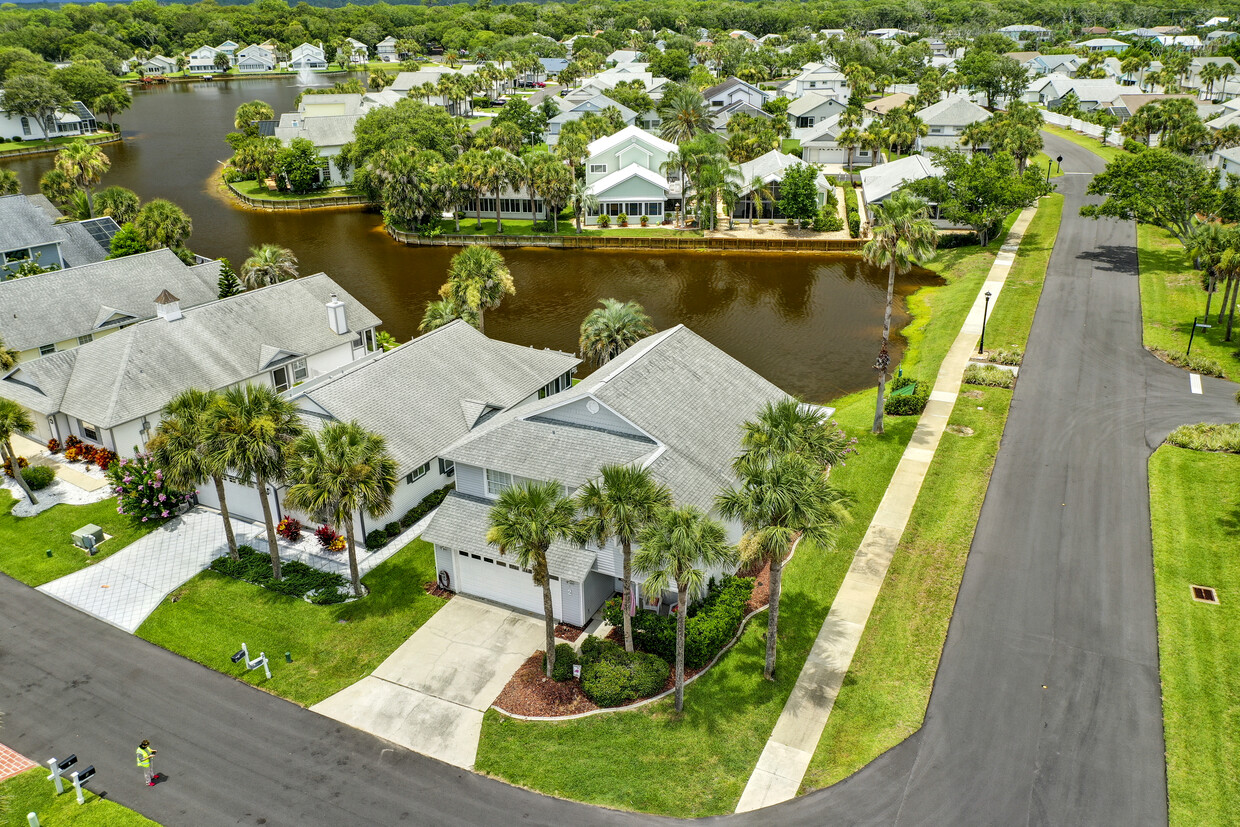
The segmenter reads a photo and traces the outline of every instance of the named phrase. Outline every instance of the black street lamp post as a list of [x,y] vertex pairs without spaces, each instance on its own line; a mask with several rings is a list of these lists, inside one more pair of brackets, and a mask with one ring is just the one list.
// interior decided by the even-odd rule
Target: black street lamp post
[[984,310],[982,324],[981,336],[979,342],[978,354],[982,355],[984,351],[985,330],[988,313],[988,307],[991,296],[992,295],[990,291],[986,291],[984,295]]

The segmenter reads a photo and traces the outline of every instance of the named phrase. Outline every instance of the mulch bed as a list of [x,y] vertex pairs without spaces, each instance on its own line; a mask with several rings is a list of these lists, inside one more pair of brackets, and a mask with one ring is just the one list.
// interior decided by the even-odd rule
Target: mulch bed
[[454,596],[454,592],[441,588],[436,581],[429,581],[423,584],[424,591],[429,595],[447,600]]
[[557,639],[563,640],[571,643],[576,641],[584,632],[583,628],[564,623],[558,623],[555,627],[554,634]]
[[599,708],[581,692],[579,680],[573,679],[560,683],[546,677],[543,671],[543,652],[539,649],[517,671],[494,702],[494,706],[512,714],[528,716],[561,716],[577,714],[594,710]]

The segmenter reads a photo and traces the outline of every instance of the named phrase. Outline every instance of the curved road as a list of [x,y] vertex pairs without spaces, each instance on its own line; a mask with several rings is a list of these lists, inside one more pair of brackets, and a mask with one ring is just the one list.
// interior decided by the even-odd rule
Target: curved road
[[[1070,173],[1059,180],[1066,208],[1004,438],[975,538],[923,729],[845,782],[774,808],[728,819],[735,824],[1165,824],[1166,800],[1146,474],[1148,454],[1177,423],[1237,419],[1232,385],[1206,378],[1204,396],[1190,396],[1187,375],[1142,351],[1133,225],[1077,217],[1088,177]],[[0,740],[37,760],[72,752],[101,770],[92,787],[166,825],[539,824],[634,824],[659,820],[560,801],[493,781],[387,744],[145,643],[0,575],[0,704],[6,714]],[[147,790],[133,765],[133,745],[144,736],[160,749],[169,783]],[[1063,154],[1068,173],[1098,171],[1096,155],[1047,135],[1048,154]]]

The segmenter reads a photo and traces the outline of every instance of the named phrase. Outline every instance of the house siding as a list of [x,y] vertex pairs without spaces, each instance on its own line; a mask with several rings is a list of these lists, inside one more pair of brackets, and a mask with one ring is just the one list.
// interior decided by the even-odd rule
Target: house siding
[[461,493],[479,497],[486,497],[484,468],[475,466],[456,464],[456,487]]
[[602,607],[603,603],[617,592],[619,581],[615,578],[592,571],[581,585],[583,625]]
[[599,404],[597,413],[590,413],[586,406],[588,399],[579,399],[569,404],[544,412],[539,416],[572,424],[595,428],[599,428],[621,433],[643,436],[640,431],[617,415],[606,406]]

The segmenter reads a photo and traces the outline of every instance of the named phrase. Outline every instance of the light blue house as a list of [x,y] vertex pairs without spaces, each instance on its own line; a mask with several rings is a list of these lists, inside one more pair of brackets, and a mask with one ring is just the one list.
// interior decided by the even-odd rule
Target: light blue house
[[663,171],[670,154],[677,151],[676,145],[650,134],[635,126],[629,126],[612,135],[601,138],[588,145],[589,155],[586,164],[586,183],[599,202],[598,210],[591,210],[586,220],[590,224],[598,224],[598,215],[607,215],[611,224],[622,214],[635,224],[643,214],[653,223],[662,222],[670,199],[680,202],[681,196],[679,182],[668,181]]

